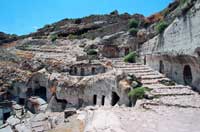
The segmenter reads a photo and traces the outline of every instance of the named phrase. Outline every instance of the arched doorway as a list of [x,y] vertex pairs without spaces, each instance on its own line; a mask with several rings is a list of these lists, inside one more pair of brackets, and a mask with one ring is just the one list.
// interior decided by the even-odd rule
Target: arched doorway
[[160,60],[159,65],[159,72],[163,74],[164,72],[164,64],[162,60]]
[[192,84],[193,76],[192,78],[192,73],[191,69],[189,65],[185,65],[187,66],[184,66],[183,75],[183,77],[185,85],[191,85]]
[[114,106],[117,104],[120,98],[116,92],[112,92],[112,96],[111,105]]

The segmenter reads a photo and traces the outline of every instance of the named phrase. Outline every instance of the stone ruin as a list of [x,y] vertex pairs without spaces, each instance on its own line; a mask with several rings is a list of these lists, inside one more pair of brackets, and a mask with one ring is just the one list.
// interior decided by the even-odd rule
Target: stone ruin
[[[199,29],[200,2],[195,0],[191,0],[180,9],[178,7],[178,1],[174,1],[167,9],[171,12],[164,17],[161,12],[146,18],[138,14],[134,15],[124,14],[120,15],[116,12],[104,16],[92,16],[81,19],[73,20],[63,20],[55,24],[61,27],[58,30],[51,25],[45,27],[37,32],[29,35],[13,44],[7,43],[1,53],[0,74],[0,125],[0,131],[12,132],[15,131],[23,132],[42,131],[60,131],[81,132],[85,131],[89,132],[98,131],[131,132],[132,130],[145,131],[149,130],[156,131],[153,125],[158,124],[158,131],[165,131],[164,126],[169,125],[169,130],[178,131],[180,126],[187,130],[191,129],[195,131],[200,129],[197,124],[195,128],[189,121],[194,118],[197,122],[200,121],[199,115],[199,106],[200,97],[198,93],[200,90],[200,71],[199,67],[200,63]],[[145,91],[143,99],[133,100],[127,94],[132,90],[139,87],[147,87],[149,91]],[[142,21],[138,27],[138,32],[135,36],[131,36],[128,31],[127,22],[132,18]],[[158,22],[163,19],[171,24],[161,33],[156,33],[155,26]],[[138,55],[136,63],[132,63],[124,62],[123,57],[133,51]],[[50,39],[52,34],[57,35],[57,39],[53,41]],[[96,52],[92,55],[87,53],[90,49]],[[140,126],[144,124],[149,127]],[[170,119],[170,123],[165,121]]]

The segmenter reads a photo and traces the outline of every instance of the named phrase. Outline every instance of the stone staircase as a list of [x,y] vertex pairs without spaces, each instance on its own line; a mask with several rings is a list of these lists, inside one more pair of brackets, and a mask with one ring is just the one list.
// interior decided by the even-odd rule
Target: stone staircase
[[112,66],[118,70],[121,70],[126,73],[130,74],[134,74],[137,78],[140,78],[141,82],[142,82],[144,87],[147,87],[151,89],[150,93],[154,98],[151,100],[146,100],[146,99],[142,101],[141,105],[146,108],[152,108],[156,106],[158,107],[161,106],[166,106],[170,107],[170,106],[174,107],[189,108],[200,108],[200,98],[199,94],[193,91],[191,87],[182,85],[176,84],[172,86],[167,86],[158,82],[161,80],[171,80],[162,74],[156,71],[149,67],[149,66],[138,63],[125,63],[122,58],[115,58],[113,59],[112,60]]

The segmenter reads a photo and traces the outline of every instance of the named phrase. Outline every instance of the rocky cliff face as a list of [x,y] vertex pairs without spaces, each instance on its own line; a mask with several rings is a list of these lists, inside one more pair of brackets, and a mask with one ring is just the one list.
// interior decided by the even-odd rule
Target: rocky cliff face
[[197,56],[199,44],[199,35],[200,29],[198,25],[200,24],[199,18],[200,14],[200,6],[199,2],[196,2],[194,6],[185,14],[181,16],[176,18],[162,34],[160,34],[152,39],[148,40],[147,42],[143,44],[142,48],[143,52],[148,53],[155,53],[168,54],[181,55],[181,54]]
[[[199,35],[200,29],[198,25],[200,24],[199,18],[200,14],[200,5],[199,1],[191,0],[180,6],[179,9],[182,13],[182,14],[175,18],[175,19],[168,27],[164,32],[158,35],[144,43],[141,48],[141,54],[143,54],[148,64],[158,71],[162,71],[168,76],[180,83],[187,84],[191,85],[197,89],[199,89],[199,81],[200,79],[198,75],[200,73],[199,68],[199,57],[200,37]],[[185,68],[186,66],[190,68],[187,71]],[[189,80],[191,81],[188,84],[187,81]]]

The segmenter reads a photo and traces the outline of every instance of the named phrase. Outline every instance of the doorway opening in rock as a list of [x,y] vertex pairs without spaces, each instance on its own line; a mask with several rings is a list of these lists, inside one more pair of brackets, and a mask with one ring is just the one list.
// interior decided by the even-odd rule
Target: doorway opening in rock
[[105,102],[105,96],[102,96],[101,104],[104,106]]
[[193,79],[191,69],[189,65],[187,65],[184,67],[183,76],[183,77],[185,85],[191,85]]
[[6,123],[6,120],[11,116],[10,112],[6,112],[8,113],[4,113],[3,116],[3,123]]
[[34,95],[34,96],[38,96],[45,100],[46,101],[47,100],[46,93],[46,88],[41,86],[35,90]]
[[97,103],[97,95],[94,95],[93,98],[93,104],[96,105]]
[[117,104],[120,98],[116,92],[112,92],[112,96],[111,105],[114,106]]
[[146,65],[146,56],[144,56],[144,65]]
[[164,72],[164,64],[162,60],[160,60],[159,65],[159,72],[163,74]]
[[19,103],[20,105],[24,105],[25,103],[25,99],[23,98],[19,98]]

